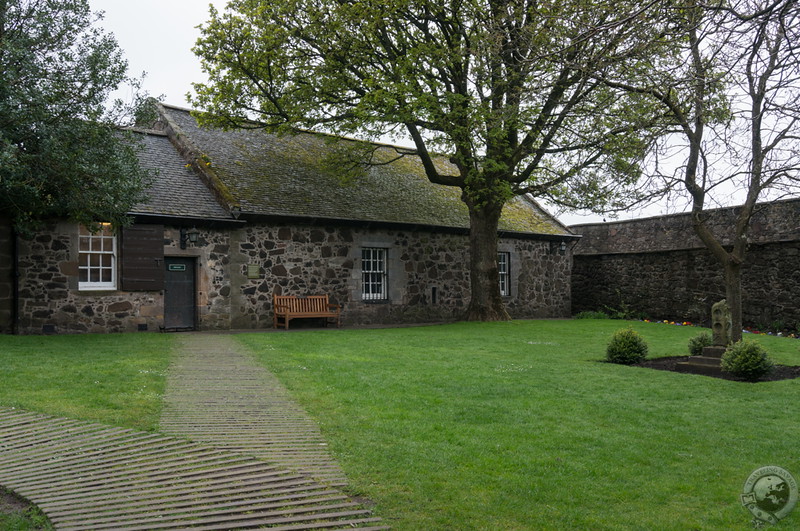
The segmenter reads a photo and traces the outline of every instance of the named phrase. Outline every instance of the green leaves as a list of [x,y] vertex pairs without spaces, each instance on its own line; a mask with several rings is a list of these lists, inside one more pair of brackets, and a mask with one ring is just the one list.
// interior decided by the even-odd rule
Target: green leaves
[[721,358],[721,366],[723,370],[732,374],[737,377],[750,381],[756,381],[770,371],[774,367],[774,363],[763,347],[758,342],[746,339],[730,344]]
[[[223,14],[213,9],[195,48],[210,82],[195,85],[194,105],[206,111],[202,120],[222,126],[248,126],[247,120],[255,119],[278,131],[300,128],[357,136],[373,140],[400,126],[408,132],[430,182],[459,187],[474,223],[471,230],[494,235],[502,206],[515,195],[545,196],[558,203],[605,209],[639,196],[635,183],[643,155],[640,138],[661,126],[653,105],[597,82],[596,75],[630,61],[643,61],[664,49],[649,42],[663,37],[660,3],[642,5],[634,1],[570,0],[563,2],[526,3],[479,0],[233,0]],[[435,162],[435,152],[447,153],[458,174],[444,174]],[[498,293],[485,293],[475,283],[470,304],[480,306],[480,299],[502,301]],[[487,274],[472,263],[473,279]],[[473,254],[497,255],[473,245]]]
[[[464,0],[452,3],[396,0],[284,0],[276,2],[237,0],[222,13],[212,9],[195,50],[211,80],[206,84],[197,84],[193,103],[208,112],[205,119],[230,126],[254,118],[276,128],[296,127],[377,138],[395,124],[407,127],[421,156],[433,149],[453,154],[461,171],[461,186],[474,187],[475,172],[484,172],[488,188],[497,178],[506,182],[504,196],[532,192],[556,194],[560,187],[541,177],[541,169],[558,167],[563,181],[590,167],[624,168],[627,175],[641,153],[616,153],[612,162],[605,161],[608,144],[604,137],[634,136],[653,122],[651,105],[625,105],[626,95],[591,82],[591,72],[630,60],[643,60],[661,49],[647,42],[646,34],[661,35],[655,9],[648,11],[634,2],[629,6],[596,1],[549,4],[498,4],[481,0]],[[428,174],[435,183],[440,176]],[[630,164],[619,160],[633,157]]]
[[[86,0],[46,1],[8,0],[0,4],[0,166],[0,214],[11,216],[18,230],[25,233],[42,218],[66,216],[82,222],[102,220],[122,224],[126,221],[125,214],[140,199],[148,177],[138,166],[135,145],[119,130],[105,104],[110,92],[126,81],[127,65],[114,39],[93,25],[95,21]],[[123,110],[122,104],[116,104],[113,113]]]

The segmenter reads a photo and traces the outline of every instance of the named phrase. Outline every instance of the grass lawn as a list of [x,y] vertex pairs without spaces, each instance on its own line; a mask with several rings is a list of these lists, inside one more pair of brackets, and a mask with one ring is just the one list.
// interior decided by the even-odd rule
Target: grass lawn
[[[752,384],[600,363],[611,334],[627,323],[605,320],[500,322],[496,323],[463,323],[443,326],[377,330],[310,331],[237,335],[295,394],[298,399],[318,421],[349,476],[355,492],[377,502],[376,512],[399,530],[621,529],[751,529],[751,517],[738,500],[750,472],[764,465],[781,465],[800,479],[800,425],[796,408],[800,400],[800,380]],[[651,357],[687,354],[687,341],[701,329],[638,322],[630,324],[648,341]],[[778,363],[800,366],[800,341],[759,335],[758,339]],[[777,528],[800,528],[800,507]]]
[[[21,408],[33,411],[149,431],[157,428],[161,407],[161,400],[173,337],[162,334],[110,334],[106,335],[14,336],[0,335],[0,406]],[[24,531],[51,528],[46,518],[37,510],[17,501],[0,487],[0,529]]]
[[104,335],[16,336],[0,335],[0,406],[16,407],[58,416],[63,416],[150,431],[156,429],[161,409],[161,399],[173,336],[162,334],[109,334]]

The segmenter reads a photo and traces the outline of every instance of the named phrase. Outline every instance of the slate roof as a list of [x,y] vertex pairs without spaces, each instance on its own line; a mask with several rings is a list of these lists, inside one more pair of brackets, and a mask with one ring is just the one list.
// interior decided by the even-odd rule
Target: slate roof
[[[243,215],[280,216],[338,220],[408,224],[464,229],[469,227],[468,210],[460,198],[461,189],[429,183],[418,157],[410,155],[385,165],[374,166],[350,183],[343,183],[338,172],[325,159],[340,144],[354,141],[320,134],[305,133],[279,136],[261,129],[241,130],[224,130],[216,128],[200,128],[190,110],[159,104],[160,111],[168,125],[167,130],[186,156],[199,157],[198,164],[230,204],[240,206]],[[518,197],[505,206],[499,230],[525,233],[572,236],[569,230],[546,212],[534,201],[526,197]],[[388,161],[398,156],[394,147],[378,145],[377,160]],[[175,174],[182,181],[187,177],[185,171]],[[177,207],[172,201],[165,199],[168,208]],[[182,159],[180,169],[187,161]],[[441,159],[440,164],[450,164]]]
[[131,214],[146,214],[205,219],[231,219],[230,213],[220,205],[212,193],[197,176],[193,169],[186,167],[186,162],[178,153],[166,134],[154,132],[137,132],[143,144],[143,149],[139,154],[140,163],[144,168],[155,171],[156,175],[153,183],[147,191],[148,201],[134,207]]

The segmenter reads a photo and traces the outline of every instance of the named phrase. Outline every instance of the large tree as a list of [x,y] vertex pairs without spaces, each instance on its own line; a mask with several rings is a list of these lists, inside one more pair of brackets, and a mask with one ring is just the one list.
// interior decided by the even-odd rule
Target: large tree
[[0,215],[11,219],[19,231],[28,232],[42,219],[64,215],[87,224],[99,221],[125,223],[125,214],[141,197],[147,178],[138,165],[135,145],[120,129],[119,117],[124,105],[106,106],[109,93],[128,80],[126,73],[127,65],[115,40],[96,26],[98,16],[91,13],[87,0],[0,0]]
[[[662,63],[659,68],[646,71],[619,71],[614,74],[627,74],[627,80],[606,78],[611,86],[647,96],[659,103],[677,126],[675,133],[664,138],[656,167],[667,180],[667,186],[688,193],[694,230],[723,269],[726,298],[732,313],[734,341],[742,338],[742,298],[741,273],[748,246],[748,231],[759,200],[773,199],[785,194],[797,194],[800,183],[800,3],[796,0],[736,0],[707,3],[691,0],[683,3],[673,13],[677,24],[684,28],[681,52],[673,63]],[[708,209],[730,202],[732,197],[742,203],[731,226],[720,226],[709,213]]]
[[[224,13],[213,9],[195,49],[210,82],[195,85],[194,105],[206,112],[200,116],[203,122],[228,127],[253,127],[252,119],[283,132],[300,128],[376,138],[393,133],[411,138],[431,183],[459,187],[470,214],[471,301],[465,318],[477,320],[508,319],[499,290],[497,263],[497,226],[504,204],[515,195],[530,194],[573,207],[600,209],[619,207],[621,197],[635,197],[640,163],[654,121],[641,97],[602,85],[592,75],[618,64],[668,52],[663,39],[667,31],[658,2],[575,0],[544,2],[512,0],[232,0]],[[448,170],[437,164],[433,152],[448,153],[453,164]]]

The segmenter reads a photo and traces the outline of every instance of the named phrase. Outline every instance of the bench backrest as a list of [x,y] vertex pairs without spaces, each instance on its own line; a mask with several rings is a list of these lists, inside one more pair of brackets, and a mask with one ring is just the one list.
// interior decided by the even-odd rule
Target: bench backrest
[[319,295],[303,297],[289,296],[274,295],[274,304],[277,306],[284,306],[288,307],[290,313],[316,313],[329,311],[328,295]]

